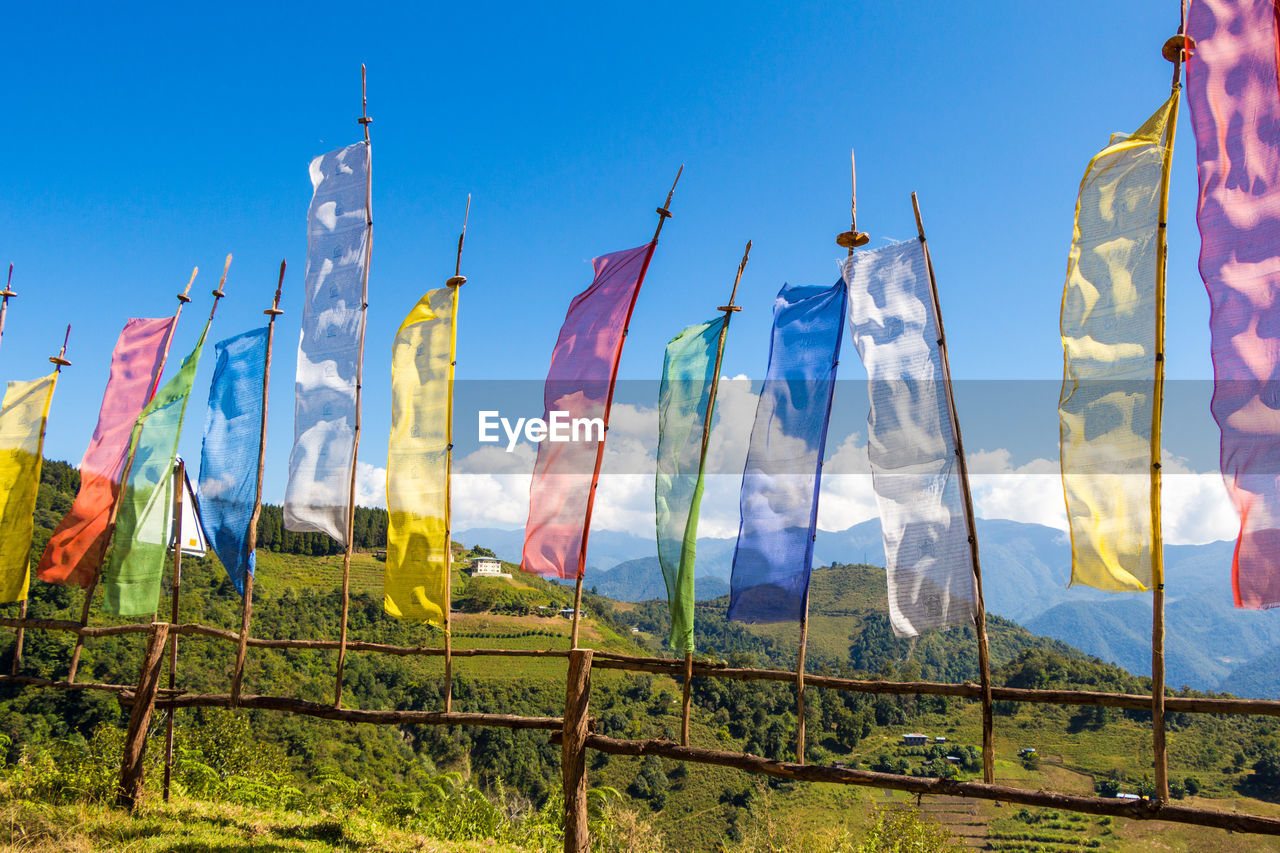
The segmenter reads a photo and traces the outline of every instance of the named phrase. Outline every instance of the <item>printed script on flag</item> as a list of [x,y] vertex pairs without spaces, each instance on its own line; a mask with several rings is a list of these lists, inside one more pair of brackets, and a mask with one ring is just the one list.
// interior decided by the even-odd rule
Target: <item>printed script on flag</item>
[[822,461],[846,313],[848,289],[843,279],[828,287],[784,285],[776,298],[767,372],[757,405],[740,494],[740,527],[732,565],[729,619],[746,622],[799,621],[805,614],[815,534]]
[[[572,300],[554,348],[544,391],[544,421],[552,411],[566,412],[570,418],[598,418],[606,420],[628,322],[656,243],[652,242],[637,248],[601,256],[593,260],[594,279],[590,287]],[[579,578],[584,572],[585,541],[604,439],[540,443],[530,489],[530,503],[521,568],[529,573],[564,578]]]
[[1090,161],[1081,184],[1061,313],[1065,368],[1059,408],[1061,468],[1072,547],[1071,582],[1111,591],[1144,590],[1161,580],[1153,576],[1160,561],[1153,560],[1159,504],[1153,492],[1152,462],[1159,461],[1153,446],[1156,409],[1156,356],[1161,347],[1156,319],[1163,308],[1158,272],[1160,204],[1166,193],[1178,98],[1175,93],[1132,135],[1118,134]]
[[704,488],[705,432],[709,410],[715,407],[711,397],[717,351],[727,320],[723,317],[685,329],[666,346],[659,396],[659,436],[655,485],[655,508],[658,555],[667,591],[671,621],[669,644],[673,652],[695,652],[693,637],[695,556],[700,504]]
[[1277,11],[1272,0],[1198,0],[1189,7],[1188,32],[1198,45],[1188,64],[1188,98],[1196,141],[1199,181],[1198,223],[1202,239],[1199,266],[1211,303],[1210,331],[1215,383],[1211,409],[1221,431],[1220,466],[1228,492],[1240,516],[1240,530],[1232,566],[1236,606],[1261,609],[1280,605],[1280,383],[1280,183],[1280,87],[1277,82]]
[[843,265],[850,292],[849,321],[853,339],[869,377],[868,453],[881,524],[886,560],[890,622],[897,637],[916,636],[923,630],[975,619],[977,592],[957,459],[956,440],[944,378],[939,321],[935,311],[929,267],[922,240],[913,240],[855,253]]
[[255,555],[248,550],[248,535],[257,494],[257,476],[261,441],[263,390],[269,330],[266,326],[215,343],[215,366],[209,394],[198,482],[202,528],[238,593],[244,594],[246,577],[254,572]]
[[30,575],[30,552],[34,523],[34,514],[42,464],[42,451],[45,428],[58,374],[54,372],[34,381],[9,381],[0,409],[0,558],[0,603],[21,601],[27,598]]
[[176,319],[169,317],[161,319],[132,319],[127,322],[113,351],[109,377],[95,430],[80,465],[81,485],[71,509],[56,528],[40,560],[37,574],[40,580],[52,583],[74,583],[87,587],[92,583],[104,556],[112,511],[119,489],[134,427],[139,414],[150,399],[158,381]]
[[162,386],[137,419],[131,439],[131,460],[103,573],[103,608],[108,613],[121,616],[153,615],[157,610],[167,551],[173,534],[173,486],[177,446],[192,385],[211,320],[205,326],[197,343],[176,374]]
[[388,448],[387,501],[389,515],[384,590],[384,608],[393,617],[443,626],[447,620],[446,608],[449,552],[449,449],[452,433],[452,400],[456,336],[455,322],[459,287],[446,287],[427,292],[408,315],[395,336],[392,354],[392,422]]
[[295,384],[295,441],[291,453],[283,516],[285,527],[291,531],[324,533],[345,545],[348,533],[355,432],[357,383],[362,355],[366,313],[364,304],[372,225],[369,197],[371,177],[371,154],[369,144],[361,142],[316,158],[309,167],[314,193],[308,216],[308,251],[305,278],[305,296]]

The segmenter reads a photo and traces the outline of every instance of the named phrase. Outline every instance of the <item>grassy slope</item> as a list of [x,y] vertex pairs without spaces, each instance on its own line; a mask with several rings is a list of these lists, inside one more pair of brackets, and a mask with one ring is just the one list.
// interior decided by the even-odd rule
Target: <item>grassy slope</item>
[[326,813],[297,813],[175,799],[172,803],[148,805],[132,817],[116,808],[83,805],[55,806],[11,801],[0,804],[0,850],[36,853],[73,853],[102,850],[155,851],[277,851],[326,853],[333,850],[433,853],[518,853],[522,848],[494,842],[449,842],[391,828],[365,818]]
[[[1091,773],[1150,766],[1149,727],[1119,717],[1098,731],[1067,734],[1070,709],[1030,706],[1014,716],[997,718],[997,780],[1030,787],[1053,787],[1085,794],[1092,791]],[[198,832],[226,834],[194,843],[193,849],[248,849],[256,831],[266,833],[258,841],[278,850],[332,849],[337,838],[319,836],[336,831],[324,816],[288,819],[261,830],[238,808],[187,805],[150,812],[135,829],[91,808],[75,819],[63,813],[49,820],[79,824],[72,835],[60,836],[67,844],[33,849],[77,849],[70,841],[107,847],[141,843],[129,849],[165,849],[148,839],[165,837],[166,827],[189,819]],[[1023,835],[1036,834],[1047,850],[1077,849],[1079,844],[1054,844],[1045,838],[1094,838],[1104,850],[1144,850],[1157,843],[1171,850],[1238,850],[1239,836],[1177,825],[1043,819],[1033,826],[1012,819],[1015,809],[977,802],[953,812],[941,806],[940,820],[976,823],[1003,849],[1019,849]],[[692,765],[684,780],[674,780],[665,808],[651,817],[658,828],[685,850],[713,850],[723,840],[727,823],[743,814],[722,799],[723,792],[761,791],[763,779],[729,769]],[[884,608],[883,572],[861,566],[814,574],[811,626],[811,661],[839,662],[847,657],[850,637],[859,631],[866,612]],[[768,819],[788,832],[845,825],[857,833],[870,822],[873,804],[906,803],[905,796],[845,786],[797,785],[765,793]],[[457,613],[454,638],[456,647],[567,648],[570,624],[564,618]],[[1221,798],[1199,801],[1211,807],[1280,814],[1279,807],[1239,797],[1232,789],[1233,775],[1200,769],[1233,749],[1226,733],[1214,743],[1190,742],[1184,734],[1170,733],[1171,775],[1180,779],[1193,759],[1206,790]],[[341,557],[303,557],[263,552],[259,557],[258,588],[265,596],[293,589],[337,587],[341,578]],[[563,659],[461,658],[454,670],[466,678],[563,683]],[[975,703],[954,702],[949,715],[911,720],[910,728],[946,735],[963,745],[980,743],[980,717]],[[670,735],[679,730],[679,687],[671,678],[653,677],[653,694],[665,695],[628,737]],[[589,783],[624,790],[640,769],[640,760],[594,756],[589,761]],[[586,645],[627,653],[645,653],[634,635],[620,635],[587,614],[582,633]],[[384,565],[367,554],[356,554],[352,564],[352,591],[378,594]],[[717,736],[720,726],[694,710],[692,743],[725,749],[741,749],[743,744]],[[896,750],[900,727],[877,729],[852,754],[862,758]],[[509,583],[566,602],[572,591],[517,573]],[[378,640],[382,614],[353,615],[351,638]],[[400,659],[416,679],[439,678],[443,668],[439,658]],[[795,625],[753,626],[753,632],[775,638],[782,648],[795,648]],[[1017,748],[1034,745],[1046,758],[1041,771],[1027,772],[1015,758]],[[294,659],[322,672],[332,667],[331,653],[299,653]],[[592,676],[599,690],[626,683],[627,674],[601,670]],[[440,646],[441,632],[422,625],[412,641]],[[1250,849],[1280,851],[1280,842],[1249,838]],[[252,690],[257,660],[251,655],[246,688]],[[505,710],[469,707],[464,697],[454,706],[461,710]],[[810,743],[821,743],[822,733],[811,732]],[[455,569],[454,589],[461,587],[462,575]],[[201,614],[184,612],[183,620],[198,620]],[[761,814],[759,794],[750,813]],[[404,849],[471,849],[427,846]],[[340,842],[356,850],[363,841]],[[955,818],[972,810],[972,819]]]

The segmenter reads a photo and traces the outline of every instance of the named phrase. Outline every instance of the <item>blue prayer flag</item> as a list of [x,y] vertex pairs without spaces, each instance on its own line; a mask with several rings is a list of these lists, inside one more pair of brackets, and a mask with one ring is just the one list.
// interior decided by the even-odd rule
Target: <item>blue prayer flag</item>
[[847,308],[848,290],[843,278],[830,287],[784,285],[776,300],[768,369],[759,399],[740,493],[741,523],[732,569],[729,619],[746,622],[798,621],[803,616],[812,560],[822,459]]
[[202,451],[198,489],[200,494],[202,527],[237,591],[243,594],[246,575],[254,572],[255,558],[248,550],[247,538],[257,490],[257,474],[261,435],[262,405],[268,326],[225,339],[215,345],[216,365],[210,391]]

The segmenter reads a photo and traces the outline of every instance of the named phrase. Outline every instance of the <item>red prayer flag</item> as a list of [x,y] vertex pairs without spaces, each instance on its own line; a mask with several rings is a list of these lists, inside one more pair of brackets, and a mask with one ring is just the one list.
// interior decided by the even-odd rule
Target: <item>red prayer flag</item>
[[[630,317],[656,242],[633,249],[604,255],[593,260],[595,276],[591,286],[572,300],[554,350],[544,391],[545,420],[550,423],[553,411],[568,420],[600,418],[607,425],[618,365]],[[587,534],[604,445],[603,430],[582,430],[568,441],[540,441],[530,491],[530,504],[521,568],[527,572],[564,578],[580,578],[584,570]]]
[[118,494],[133,427],[138,416],[154,393],[176,318],[160,319],[130,319],[126,324],[113,351],[110,372],[95,431],[81,463],[81,485],[71,508],[54,532],[40,560],[36,576],[49,583],[89,585],[102,561],[109,534],[108,526],[112,507]]

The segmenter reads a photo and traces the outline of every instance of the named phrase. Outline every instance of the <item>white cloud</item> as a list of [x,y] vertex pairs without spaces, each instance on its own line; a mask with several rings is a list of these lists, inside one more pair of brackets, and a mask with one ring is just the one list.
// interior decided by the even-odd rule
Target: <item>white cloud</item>
[[370,464],[359,460],[357,465],[355,489],[357,506],[386,508],[386,485],[387,469]]
[[1044,525],[1065,531],[1067,527],[1065,503],[1059,464],[1048,459],[1037,458],[1016,466],[1008,449],[997,449],[991,451],[983,450],[967,455],[976,516],[987,518],[997,518]]
[[510,453],[499,447],[485,447],[453,462],[452,493],[453,528],[458,529],[481,527],[521,528],[527,520],[529,490],[536,451],[528,443],[521,443]]
[[[592,522],[593,529],[629,532],[645,537],[654,530],[654,473],[657,439],[657,408],[618,403],[613,407]],[[1058,461],[1041,457],[1017,463],[1009,449],[971,451],[968,460],[977,516],[1007,519],[1066,530],[1066,516]],[[522,440],[510,454],[501,446],[488,446],[454,460],[453,521],[457,529],[487,526],[521,528],[527,520],[529,488],[537,447]],[[702,502],[700,536],[726,538],[738,534],[741,480],[758,398],[749,380],[741,375],[720,380],[716,421],[708,448],[706,485]],[[1185,459],[1165,453],[1163,464],[1163,512],[1165,541],[1169,544],[1197,544],[1235,538],[1239,522],[1217,471],[1196,472]],[[864,436],[856,431],[843,437],[824,465],[818,524],[823,531],[837,532],[878,516]],[[385,505],[385,470],[361,463],[358,493],[364,505]]]
[[860,434],[855,432],[847,436],[834,453],[828,457],[824,465],[819,504],[818,526],[822,531],[837,532],[878,516],[866,443],[859,444]]
[[1220,471],[1196,472],[1189,467],[1186,459],[1174,456],[1166,451],[1162,457],[1162,512],[1165,541],[1169,544],[1200,544],[1221,540],[1234,540],[1239,531],[1239,518],[1229,498]]

